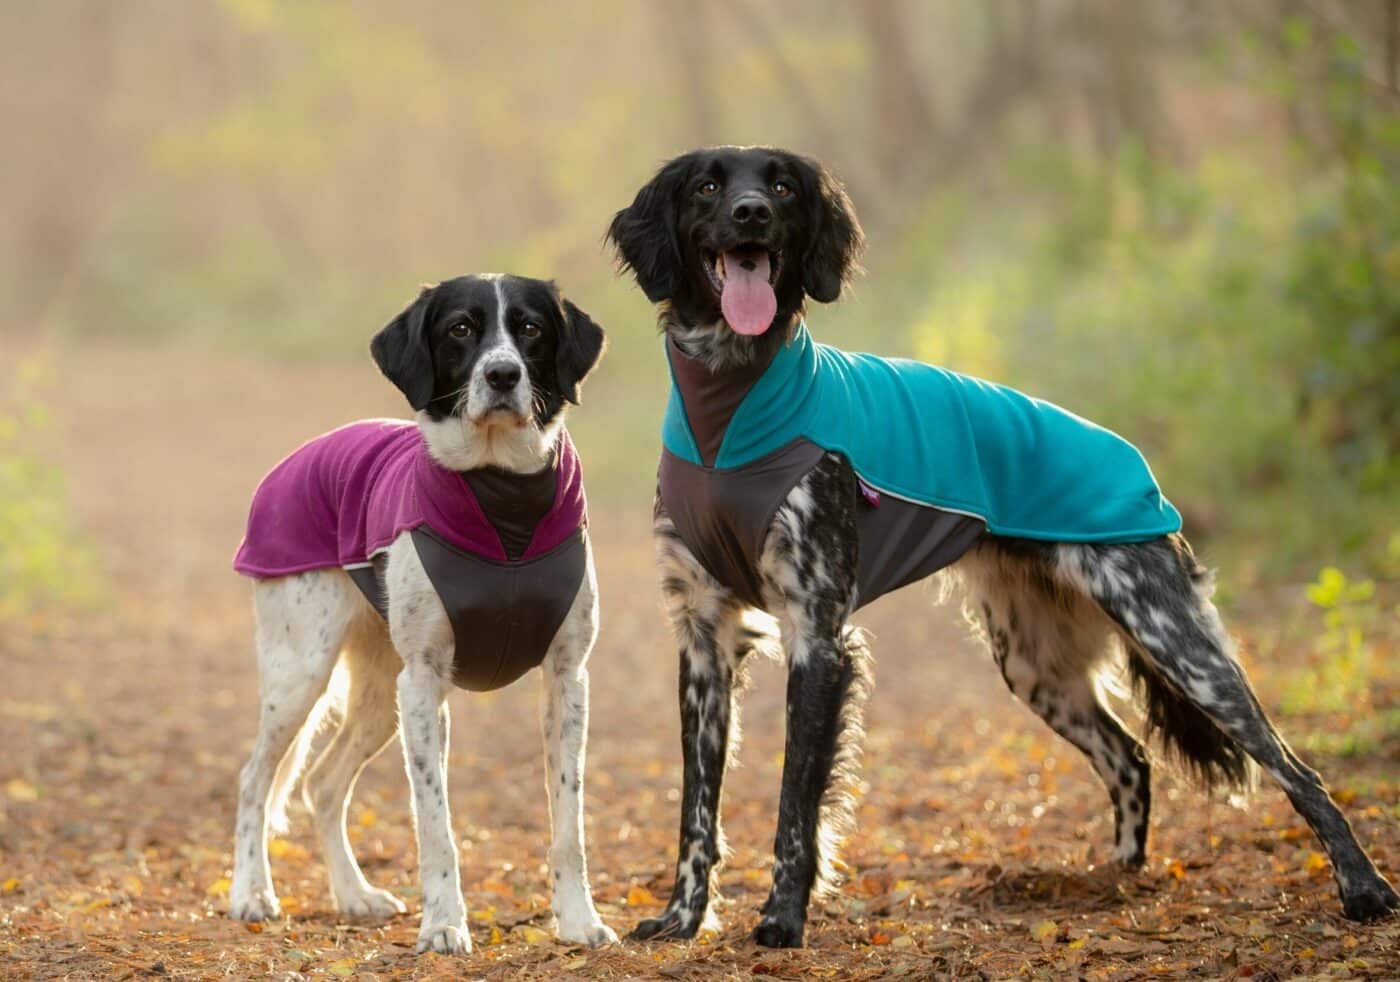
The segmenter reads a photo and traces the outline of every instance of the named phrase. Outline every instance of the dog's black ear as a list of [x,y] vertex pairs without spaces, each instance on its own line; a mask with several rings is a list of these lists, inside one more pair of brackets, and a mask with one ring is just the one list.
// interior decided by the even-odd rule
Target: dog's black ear
[[562,398],[575,405],[579,404],[579,386],[597,364],[604,350],[606,341],[604,330],[583,311],[570,301],[562,300],[565,319],[565,329],[558,341],[556,357],[556,371]]
[[691,159],[689,154],[666,163],[650,182],[639,190],[632,204],[614,215],[606,237],[615,245],[621,269],[632,271],[639,285],[653,304],[670,299],[680,286],[683,275],[683,258],[678,226],[679,203],[689,176]]
[[865,244],[864,235],[849,198],[841,182],[820,163],[803,157],[802,164],[809,172],[806,176],[810,192],[807,196],[811,213],[811,239],[804,259],[803,274],[803,288],[807,295],[819,302],[828,303],[838,299],[845,285],[860,271],[859,258]]
[[372,357],[384,375],[402,391],[414,411],[423,410],[431,400],[434,386],[434,368],[425,325],[427,314],[435,288],[425,286],[417,299],[380,331],[373,339],[370,346]]

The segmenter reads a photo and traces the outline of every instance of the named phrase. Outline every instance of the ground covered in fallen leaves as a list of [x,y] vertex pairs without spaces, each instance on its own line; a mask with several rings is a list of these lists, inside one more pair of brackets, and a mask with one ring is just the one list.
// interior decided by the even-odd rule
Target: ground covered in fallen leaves
[[[66,383],[53,442],[71,476],[76,516],[99,550],[108,590],[90,611],[39,616],[0,632],[0,976],[20,978],[486,977],[713,978],[1033,977],[1115,979],[1151,976],[1384,978],[1400,975],[1400,919],[1366,927],[1343,921],[1326,861],[1281,794],[1267,786],[1243,810],[1205,797],[1160,771],[1155,786],[1149,868],[1129,877],[1105,867],[1112,829],[1107,799],[1087,765],[1011,698],[986,658],[964,639],[955,614],[918,587],[876,604],[862,619],[876,634],[877,674],[856,832],[844,848],[847,884],[813,906],[805,950],[774,952],[749,940],[767,887],[782,751],[782,671],[759,664],[744,710],[743,765],[729,775],[724,812],[733,854],[722,875],[724,930],[689,943],[629,944],[593,952],[553,941],[547,899],[545,801],[534,683],[453,699],[451,797],[476,951],[465,959],[413,954],[420,904],[406,783],[396,746],[368,767],[350,812],[351,836],[370,880],[407,898],[411,912],[386,924],[355,923],[334,913],[305,812],[294,809],[291,832],[273,842],[273,868],[285,918],[250,928],[225,917],[237,775],[254,733],[256,707],[247,586],[227,569],[251,486],[271,462],[304,437],[354,417],[398,410],[367,369],[188,364],[188,356],[96,350]],[[648,491],[640,478],[636,499],[594,514],[605,624],[593,662],[593,719],[587,790],[591,877],[602,917],[620,933],[658,910],[671,885],[680,779],[674,657],[656,601],[646,534]],[[1400,746],[1391,729],[1364,728],[1358,740],[1330,740],[1400,706],[1393,637],[1382,637],[1360,711],[1342,705],[1281,720],[1324,774],[1378,863],[1394,880],[1400,870]],[[1295,589],[1234,598],[1229,611],[1266,705],[1277,709],[1317,665],[1323,624]],[[200,387],[172,392],[169,377],[200,378]]]

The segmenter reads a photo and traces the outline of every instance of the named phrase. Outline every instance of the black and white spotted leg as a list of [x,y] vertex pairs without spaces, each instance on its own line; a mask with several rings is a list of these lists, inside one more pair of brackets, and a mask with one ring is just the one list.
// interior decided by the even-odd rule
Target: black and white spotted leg
[[1107,789],[1115,814],[1114,859],[1129,869],[1140,868],[1144,864],[1150,805],[1150,768],[1144,748],[1104,704],[1094,674],[1109,650],[1111,627],[1090,601],[1056,584],[1039,559],[1012,553],[990,542],[958,564],[971,589],[968,612],[980,622],[998,668],[1011,691],[1058,734],[1084,753]]
[[593,558],[589,552],[586,576],[568,614],[552,642],[542,666],[544,696],[542,718],[545,745],[546,783],[553,834],[549,854],[552,882],[552,903],[560,939],[593,947],[618,941],[614,931],[602,923],[594,905],[588,879],[584,830],[583,788],[589,708],[589,675],[586,663],[598,633],[598,593]]
[[[827,456],[799,483],[776,513],[760,562],[766,602],[779,621],[788,658],[786,720],[787,734],[771,890],[754,937],[759,944],[770,947],[799,947],[803,942],[807,907],[825,851],[834,850],[835,842],[823,842],[823,812],[843,740],[858,740],[859,726],[843,726],[852,719],[846,704],[864,695],[860,668],[848,652],[844,625],[853,605],[857,564],[854,477],[841,459]],[[814,521],[817,501],[822,502],[821,521]]]
[[389,596],[396,598],[389,611],[390,634],[403,666],[396,680],[401,739],[409,780],[418,847],[423,909],[416,950],[450,954],[467,954],[472,950],[460,877],[459,856],[452,826],[447,784],[450,716],[446,698],[451,690],[455,644],[451,623],[414,550],[411,538],[404,534],[391,546],[387,576]]
[[681,541],[658,499],[654,525],[656,552],[661,572],[664,603],[680,649],[679,693],[683,758],[683,783],[676,878],[671,898],[661,916],[641,920],[631,935],[638,939],[689,939],[700,929],[710,907],[713,877],[724,850],[719,813],[723,777],[733,742],[737,741],[737,695],[741,660],[754,642],[743,622],[743,605],[706,572]]
[[1146,543],[1111,546],[1059,546],[1056,554],[1061,577],[1087,591],[1123,629],[1154,671],[1182,696],[1198,707],[1225,735],[1257,761],[1280,784],[1298,813],[1308,822],[1330,858],[1346,917],[1358,920],[1373,920],[1400,909],[1400,896],[1382,876],[1357,841],[1350,825],[1332,800],[1319,775],[1297,757],[1267,718],[1232,652],[1232,646],[1210,599],[1210,577],[1195,559],[1184,539],[1175,536]]

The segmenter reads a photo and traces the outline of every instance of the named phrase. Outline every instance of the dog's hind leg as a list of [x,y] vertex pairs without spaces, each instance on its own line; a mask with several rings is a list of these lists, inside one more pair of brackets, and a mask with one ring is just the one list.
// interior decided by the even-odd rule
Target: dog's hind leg
[[[856,587],[855,481],[843,461],[829,454],[798,484],[775,514],[760,563],[768,606],[778,618],[788,659],[785,748],[772,885],[754,938],[766,947],[797,947],[803,943],[808,902],[821,870],[828,869],[848,819],[847,796],[839,784],[853,780],[860,749],[862,707],[870,685],[863,644],[855,643],[846,626]],[[820,521],[813,521],[816,501],[825,503]]]
[[386,890],[375,888],[368,882],[354,856],[346,831],[346,813],[355,783],[364,766],[391,742],[398,728],[395,679],[401,663],[388,638],[383,621],[366,602],[362,607],[346,638],[340,666],[348,678],[342,722],[335,735],[308,770],[303,785],[306,804],[315,817],[328,869],[332,895],[338,910],[348,915],[381,919],[407,911],[403,902]]
[[1144,864],[1150,805],[1150,766],[1143,748],[1104,703],[1095,673],[1117,643],[1111,623],[1091,600],[1055,582],[1047,561],[1035,555],[1013,553],[997,542],[984,544],[961,561],[956,568],[969,586],[967,615],[983,633],[1008,688],[1054,731],[1082,751],[1107,789],[1115,814],[1114,859],[1130,869]]
[[254,588],[260,700],[259,730],[254,749],[241,774],[230,907],[231,917],[254,922],[277,916],[281,911],[272,885],[267,850],[268,825],[281,825],[282,811],[326,704],[323,698],[359,596],[352,583],[340,570],[318,570],[256,583]]
[[[1400,896],[1379,873],[1316,773],[1296,756],[1269,721],[1232,652],[1232,646],[1210,597],[1210,577],[1180,535],[1144,543],[1107,546],[1061,545],[1055,550],[1060,577],[1095,598],[1129,638],[1131,666],[1147,689],[1149,720],[1207,782],[1241,783],[1250,777],[1240,754],[1244,751],[1271,774],[1318,837],[1330,858],[1346,917],[1370,921],[1400,908]],[[1202,725],[1219,736],[1202,735]]]
[[632,932],[635,939],[692,939],[706,918],[711,905],[712,879],[724,852],[720,820],[720,800],[725,767],[737,741],[737,699],[741,684],[741,662],[755,639],[744,625],[742,604],[709,575],[682,541],[658,500],[654,532],[664,603],[681,652],[679,689],[683,759],[683,776],[678,859],[673,893],[661,916],[642,920]]
[[552,879],[552,905],[560,939],[593,947],[618,941],[616,934],[601,921],[594,905],[588,879],[584,834],[583,787],[589,708],[589,681],[587,660],[597,636],[598,616],[596,576],[590,554],[586,576],[565,619],[553,639],[542,666],[543,700],[542,725],[545,747],[546,779],[553,836],[549,856]]

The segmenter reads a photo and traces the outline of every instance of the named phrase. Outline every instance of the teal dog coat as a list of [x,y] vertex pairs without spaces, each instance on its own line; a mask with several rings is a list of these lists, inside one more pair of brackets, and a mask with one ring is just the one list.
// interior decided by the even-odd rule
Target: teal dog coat
[[814,341],[804,325],[764,363],[712,373],[666,343],[673,384],[663,424],[660,493],[681,537],[712,574],[749,603],[760,604],[756,564],[767,528],[778,505],[826,451],[846,457],[860,481],[858,605],[951,563],[985,531],[1000,536],[1059,542],[1117,543],[1149,540],[1181,529],[1180,515],[1162,495],[1140,451],[1114,433],[1055,406],[1012,389],[914,361],[847,353]]

